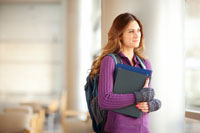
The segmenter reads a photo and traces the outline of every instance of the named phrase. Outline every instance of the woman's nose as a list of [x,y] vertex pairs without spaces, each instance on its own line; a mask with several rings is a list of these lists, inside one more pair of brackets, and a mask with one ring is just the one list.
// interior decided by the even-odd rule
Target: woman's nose
[[139,37],[139,33],[135,32],[134,34],[134,38],[138,38]]

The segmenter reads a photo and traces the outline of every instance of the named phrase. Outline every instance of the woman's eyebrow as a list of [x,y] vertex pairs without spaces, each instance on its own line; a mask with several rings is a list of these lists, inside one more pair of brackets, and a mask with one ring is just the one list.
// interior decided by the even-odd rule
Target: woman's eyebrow
[[128,31],[136,30],[140,30],[142,28],[139,28],[135,29],[128,29]]

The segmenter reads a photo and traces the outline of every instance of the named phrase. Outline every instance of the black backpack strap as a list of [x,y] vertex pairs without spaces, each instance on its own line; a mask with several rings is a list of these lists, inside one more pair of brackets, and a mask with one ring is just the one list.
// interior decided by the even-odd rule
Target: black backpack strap
[[113,54],[115,57],[117,61],[117,63],[122,64],[123,64],[123,63],[119,55],[120,54]]
[[113,59],[116,66],[118,63],[123,64],[123,63],[119,55],[117,54],[108,54],[109,57],[110,55]]
[[137,54],[136,57],[138,61],[139,61],[143,69],[147,69],[146,68],[143,58],[142,60]]
[[113,59],[115,64],[114,77],[116,77],[117,70],[116,69],[117,64],[123,64],[123,63],[119,55],[117,54],[108,54],[109,57],[110,55]]

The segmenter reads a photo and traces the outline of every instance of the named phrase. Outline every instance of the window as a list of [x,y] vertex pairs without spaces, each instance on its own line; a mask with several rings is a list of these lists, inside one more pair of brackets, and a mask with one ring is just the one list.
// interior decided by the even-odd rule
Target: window
[[63,77],[62,75],[62,65],[63,65],[61,56],[63,47],[61,41],[61,9],[61,5],[58,3],[40,3],[34,2],[26,3],[17,3],[4,3],[0,4],[0,71],[0,94],[5,97],[14,96],[22,97],[24,98],[36,95],[43,96],[54,94],[62,87],[62,79],[59,78]]
[[186,59],[185,64],[185,83],[186,105],[189,109],[191,107],[196,108],[200,107],[200,81],[199,83],[200,77],[200,41],[199,37],[200,33],[200,1],[196,0],[187,0],[185,6],[185,55]]

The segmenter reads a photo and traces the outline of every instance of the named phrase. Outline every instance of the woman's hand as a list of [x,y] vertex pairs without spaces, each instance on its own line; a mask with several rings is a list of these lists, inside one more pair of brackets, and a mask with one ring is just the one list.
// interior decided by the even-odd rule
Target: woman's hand
[[[146,102],[140,102],[135,106],[143,112],[149,112],[149,104]],[[149,80],[149,78],[147,78],[143,88],[148,88]]]
[[140,102],[135,106],[143,112],[149,112],[149,104],[146,102]]
[[137,91],[135,91],[133,92],[135,96],[135,102],[136,104],[140,102],[148,102],[152,100],[153,100],[155,93],[154,95],[154,91],[153,88],[148,88],[149,80],[149,78],[147,78],[143,88]]

